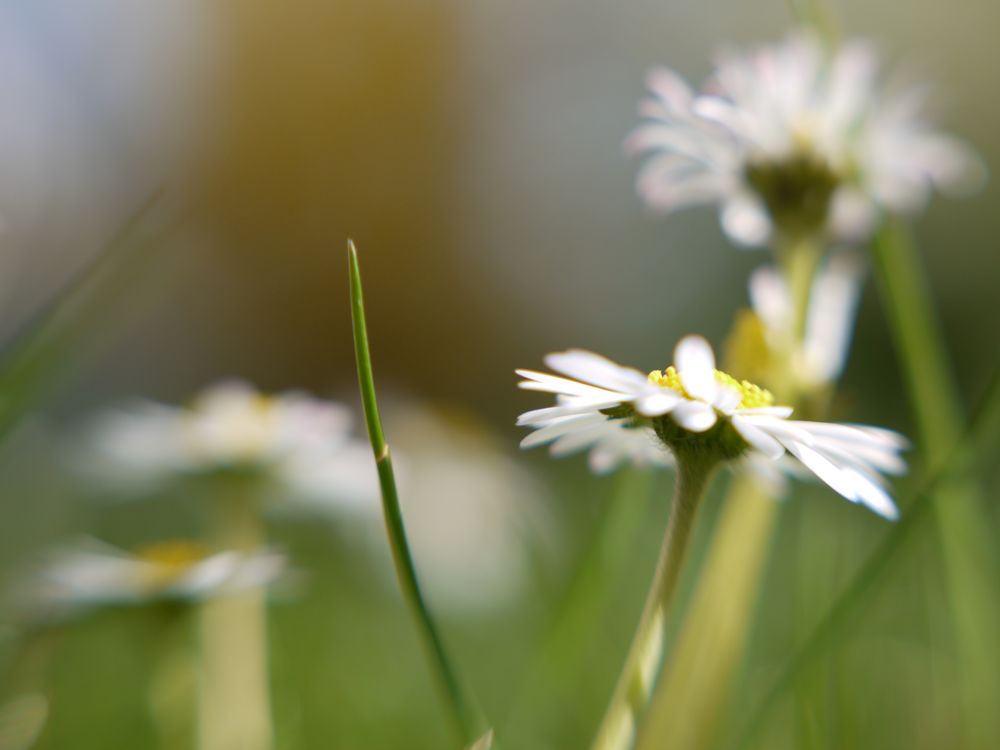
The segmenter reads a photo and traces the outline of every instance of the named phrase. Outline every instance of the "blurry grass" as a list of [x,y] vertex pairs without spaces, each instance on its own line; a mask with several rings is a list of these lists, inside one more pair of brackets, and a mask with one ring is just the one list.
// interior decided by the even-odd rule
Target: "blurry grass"
[[0,440],[4,437],[55,380],[66,373],[70,357],[78,354],[77,348],[84,337],[95,332],[110,315],[123,310],[121,298],[134,278],[141,251],[149,247],[164,229],[164,205],[160,194],[155,194],[141,207],[91,263],[68,283],[63,291],[36,313],[0,354]]
[[[925,483],[924,487],[905,508],[901,520],[893,526],[804,642],[795,652],[759,705],[754,708],[750,722],[740,735],[738,747],[751,747],[755,738],[764,727],[768,714],[787,691],[791,691],[816,659],[850,633],[861,610],[869,601],[877,586],[884,581],[890,565],[898,560],[900,552],[930,513],[936,493],[947,483],[978,468],[979,463],[991,459],[1000,441],[1000,371],[998,371],[966,434],[952,448],[949,459]],[[990,594],[990,604],[995,603],[997,594],[995,590]]]
[[[933,492],[933,509],[943,551],[964,695],[969,746],[986,747],[1000,741],[1000,714],[995,709],[995,701],[1000,692],[1000,641],[996,638],[1000,630],[1000,557],[997,553],[995,529],[990,519],[978,479],[969,472],[945,473],[946,479],[937,482]],[[961,398],[950,367],[950,360],[922,263],[911,236],[900,221],[886,221],[872,247],[883,303],[907,383],[925,469],[934,472],[949,462],[962,431],[964,420]]]

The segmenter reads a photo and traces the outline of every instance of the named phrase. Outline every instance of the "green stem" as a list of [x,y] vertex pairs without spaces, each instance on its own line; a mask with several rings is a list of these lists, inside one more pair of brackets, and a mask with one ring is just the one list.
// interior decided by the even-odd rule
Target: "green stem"
[[[1000,737],[1000,715],[990,706],[996,695],[1000,695],[1000,652],[995,635],[1000,631],[1000,604],[995,596],[1000,584],[1000,570],[993,541],[993,527],[977,482],[966,475],[939,488],[933,502],[941,544],[955,630],[969,747],[991,747]],[[897,222],[888,220],[874,242],[873,252],[884,309],[907,382],[920,442],[929,470],[938,470],[948,459],[961,434],[964,417],[958,389],[948,365],[949,361],[943,335],[935,315],[929,285],[922,271],[922,263],[905,228]]]
[[676,590],[697,511],[714,463],[695,456],[678,455],[674,500],[656,568],[641,618],[616,687],[592,746],[592,750],[625,750],[632,746],[638,724],[654,686],[662,658],[666,622]]
[[353,242],[348,241],[348,251],[352,314],[357,370],[368,433],[375,457],[381,492],[386,529],[399,583],[406,601],[427,643],[436,672],[447,698],[455,729],[464,745],[475,742],[486,728],[473,700],[467,695],[447,654],[441,637],[422,593],[407,537],[394,476],[389,448],[383,433],[377,402],[365,318],[361,279],[356,249]]
[[[267,664],[268,655],[266,593],[262,587],[238,593],[207,599],[199,608],[199,632],[202,676],[199,711],[199,747],[203,750],[269,750],[273,743]],[[259,549],[265,539],[258,509],[252,498],[242,493],[226,493],[224,489],[217,499],[219,519],[214,530],[218,551],[229,550],[251,553]]]
[[514,731],[527,742],[551,741],[548,736],[556,731],[559,719],[579,706],[578,691],[592,649],[600,646],[608,602],[618,585],[630,551],[646,517],[652,498],[650,488],[652,472],[626,468],[619,473],[615,489],[596,525],[593,537],[587,545],[570,585],[532,660],[505,725],[507,733]]
[[672,658],[654,693],[636,744],[637,750],[668,748],[708,748],[719,727],[719,717],[728,698],[749,631],[750,621],[770,543],[779,515],[780,504],[767,494],[750,474],[734,477],[727,493],[722,517],[719,522],[691,604],[675,643]]
[[750,712],[750,718],[735,747],[739,749],[749,748],[766,724],[766,719],[782,697],[806,671],[816,658],[830,650],[849,633],[860,612],[873,596],[877,584],[884,580],[892,563],[898,560],[906,542],[912,538],[920,523],[927,517],[939,490],[961,477],[970,476],[992,459],[1000,441],[1000,369],[993,377],[992,385],[962,439],[956,443],[944,465],[923,484],[900,521],[892,526],[876,549],[869,557],[787,663],[764,697]]

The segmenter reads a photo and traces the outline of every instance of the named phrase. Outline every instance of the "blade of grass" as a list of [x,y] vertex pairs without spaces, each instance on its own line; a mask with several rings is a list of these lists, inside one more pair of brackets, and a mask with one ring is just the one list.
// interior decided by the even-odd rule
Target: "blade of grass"
[[62,291],[31,318],[21,329],[0,355],[0,441],[10,432],[37,399],[66,369],[63,365],[74,347],[86,333],[96,328],[111,307],[106,303],[117,298],[133,270],[132,262],[140,257],[139,249],[146,246],[165,229],[165,224],[153,220],[163,209],[160,195],[154,193],[130,219],[96,258],[70,280]]
[[348,253],[352,317],[357,369],[367,429],[375,458],[381,490],[386,528],[400,587],[427,644],[436,673],[445,693],[454,727],[464,747],[477,742],[487,729],[474,701],[466,692],[445,649],[442,639],[421,590],[405,529],[388,445],[385,439],[378,409],[365,317],[360,272],[356,248],[352,241],[348,241]]
[[906,509],[899,523],[892,526],[878,546],[786,665],[752,715],[736,746],[740,748],[749,747],[751,741],[764,726],[766,717],[782,696],[800,677],[816,657],[835,645],[838,640],[846,635],[852,620],[858,616],[879,581],[887,574],[890,564],[896,559],[904,545],[932,508],[932,500],[941,487],[959,477],[970,474],[982,464],[990,460],[1000,441],[1000,367],[998,367],[990,386],[966,433],[954,446],[943,466],[933,473]]
[[[937,487],[933,510],[942,550],[962,686],[969,745],[984,748],[1000,741],[1000,714],[993,709],[994,696],[1000,695],[1000,646],[995,635],[1000,631],[1000,605],[995,594],[1000,588],[1000,560],[996,554],[994,530],[978,481],[971,475],[962,475]],[[961,433],[964,417],[958,389],[951,371],[944,338],[934,311],[931,291],[913,240],[902,223],[890,219],[878,233],[872,249],[883,306],[907,382],[920,445],[928,468],[933,472],[947,460]]]

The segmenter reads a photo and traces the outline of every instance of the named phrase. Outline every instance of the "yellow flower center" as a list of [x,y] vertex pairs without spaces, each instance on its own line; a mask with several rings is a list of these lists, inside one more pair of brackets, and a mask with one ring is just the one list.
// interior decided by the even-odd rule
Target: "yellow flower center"
[[[740,381],[725,372],[714,370],[715,379],[718,384],[732,388],[739,392],[741,397],[738,407],[742,409],[764,407],[773,405],[775,401],[774,396],[768,391],[746,380]],[[659,386],[671,389],[691,400],[691,397],[682,384],[680,376],[675,367],[671,366],[662,371],[656,370],[651,372],[648,377],[649,381]]]
[[204,559],[207,553],[206,549],[195,542],[183,540],[176,540],[147,545],[137,550],[134,556],[139,560],[152,566],[149,573],[149,583],[154,586],[168,585],[180,577],[195,564]]

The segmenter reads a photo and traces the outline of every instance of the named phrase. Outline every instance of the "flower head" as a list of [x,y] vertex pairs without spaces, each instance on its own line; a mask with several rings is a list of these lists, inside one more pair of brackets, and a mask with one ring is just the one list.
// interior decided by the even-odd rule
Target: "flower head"
[[794,303],[786,279],[776,267],[768,265],[756,269],[749,279],[749,295],[753,312],[762,325],[762,331],[768,351],[781,358],[799,386],[807,390],[828,385],[838,378],[846,363],[861,285],[862,266],[858,259],[845,252],[831,256],[819,269],[812,283],[804,330],[800,338],[795,329]]
[[878,209],[907,213],[921,209],[934,188],[962,187],[981,172],[977,158],[961,142],[932,130],[920,117],[922,98],[917,90],[888,95],[877,80],[877,57],[867,44],[855,40],[828,54],[816,37],[801,31],[780,42],[744,54],[724,53],[702,93],[695,93],[675,72],[657,68],[648,76],[652,97],[643,102],[639,111],[648,121],[629,136],[628,150],[653,154],[638,176],[638,191],[649,205],[665,212],[696,204],[718,204],[724,231],[744,245],[763,245],[775,230],[786,235],[825,233],[843,239],[860,239],[871,229]]
[[546,365],[563,376],[520,370],[522,388],[557,394],[558,405],[523,413],[517,422],[536,430],[522,441],[522,448],[551,442],[556,452],[597,447],[610,430],[651,430],[679,461],[698,456],[713,461],[757,456],[776,461],[790,454],[827,485],[852,502],[862,503],[886,518],[896,518],[896,508],[883,486],[880,473],[903,473],[906,467],[899,454],[907,442],[898,434],[874,427],[791,420],[792,408],[775,404],[773,396],[765,390],[715,369],[714,353],[702,337],[688,336],[677,344],[673,366],[646,375],[587,351],[575,350],[546,356]]
[[248,552],[227,551],[212,553],[197,543],[184,540],[174,540],[150,545],[131,552],[96,542],[81,544],[54,552],[39,569],[24,592],[25,605],[35,618],[46,620],[61,619],[101,607],[148,604],[158,602],[195,601],[265,586],[273,582],[284,572],[286,563],[282,555],[270,551]]
[[157,485],[182,476],[203,476],[221,473],[260,473],[305,496],[333,496],[351,501],[376,497],[375,478],[367,460],[368,447],[351,437],[351,416],[345,407],[297,392],[268,396],[241,381],[228,381],[210,387],[196,397],[188,407],[181,408],[145,401],[108,413],[95,422],[88,444],[96,450],[99,467],[112,479],[126,485]]

